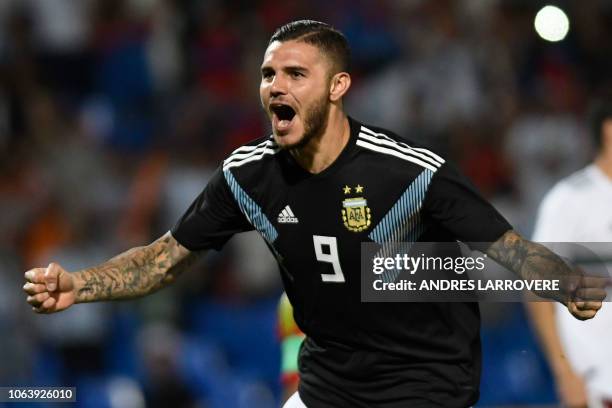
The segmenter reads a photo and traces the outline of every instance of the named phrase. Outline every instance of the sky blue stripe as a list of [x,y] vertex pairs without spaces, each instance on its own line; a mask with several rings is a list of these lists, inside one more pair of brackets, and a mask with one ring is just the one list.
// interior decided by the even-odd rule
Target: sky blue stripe
[[[420,212],[425,195],[434,173],[430,169],[426,169],[421,172],[387,213],[369,235],[369,238],[378,243],[383,245],[380,252],[375,256],[394,257],[398,252],[407,253],[410,249],[413,242],[416,242],[423,231],[423,226],[420,220]],[[386,270],[381,276],[382,282],[394,282],[399,275],[400,270]]]
[[419,220],[419,212],[421,208],[424,197],[434,172],[425,168],[409,186],[398,200],[372,231],[368,237],[374,241],[381,244],[391,241],[406,241],[415,242],[422,230]]
[[224,171],[224,176],[237,203],[240,209],[254,227],[264,238],[268,243],[272,244],[278,237],[278,232],[262,211],[260,206],[244,191],[238,183],[229,169]]

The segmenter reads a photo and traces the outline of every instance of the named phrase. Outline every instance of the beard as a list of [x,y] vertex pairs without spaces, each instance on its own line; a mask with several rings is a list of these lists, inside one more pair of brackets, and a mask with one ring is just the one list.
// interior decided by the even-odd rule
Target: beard
[[330,103],[328,99],[328,95],[323,95],[323,97],[313,103],[312,107],[305,112],[304,121],[304,133],[300,141],[295,144],[292,148],[298,148],[303,147],[309,143],[312,140],[322,135],[327,125],[329,109],[330,109]]
[[314,101],[312,105],[304,112],[303,123],[304,131],[302,137],[296,142],[290,145],[284,145],[282,149],[299,149],[309,144],[313,140],[321,136],[327,126],[329,112],[331,104],[328,99],[328,95],[324,94],[319,100]]

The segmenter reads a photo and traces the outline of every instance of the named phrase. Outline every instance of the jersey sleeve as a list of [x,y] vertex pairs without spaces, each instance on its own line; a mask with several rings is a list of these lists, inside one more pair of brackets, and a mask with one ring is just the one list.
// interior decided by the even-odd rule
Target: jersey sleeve
[[221,169],[217,169],[202,192],[195,200],[171,230],[172,235],[178,242],[189,250],[220,249],[236,233],[252,230],[252,226],[241,211],[232,194]]
[[453,164],[447,162],[441,166],[433,177],[424,200],[423,207],[424,212],[433,220],[450,232],[455,239],[466,243],[474,249],[485,251],[489,246],[484,244],[496,242],[505,232],[513,228],[508,222],[488,201],[483,198],[476,188]]

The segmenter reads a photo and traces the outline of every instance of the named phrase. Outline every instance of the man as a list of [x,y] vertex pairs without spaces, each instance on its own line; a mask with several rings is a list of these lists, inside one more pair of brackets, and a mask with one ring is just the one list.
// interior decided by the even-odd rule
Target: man
[[[561,401],[566,407],[612,407],[612,349],[609,345],[612,334],[612,310],[608,305],[601,310],[599,318],[588,322],[578,322],[568,317],[561,308],[551,303],[529,303],[528,308],[554,376]],[[612,101],[598,102],[592,109],[591,126],[597,153],[593,163],[558,183],[547,195],[541,204],[533,239],[542,242],[612,242]],[[612,262],[612,252],[597,254],[605,261]]]
[[[263,58],[260,92],[263,108],[271,120],[273,135],[239,148],[229,156],[172,231],[147,246],[128,251],[99,266],[69,273],[56,264],[26,272],[28,300],[39,313],[59,312],[75,303],[143,296],[171,283],[203,250],[220,248],[235,233],[256,229],[266,241],[278,262],[286,291],[293,306],[295,320],[307,336],[300,350],[300,390],[287,402],[286,407],[467,407],[477,402],[480,370],[479,312],[477,303],[361,303],[360,298],[360,247],[362,242],[422,241],[427,242],[492,242],[480,249],[527,280],[546,276],[571,277],[577,274],[545,248],[522,239],[449,163],[428,149],[410,147],[388,131],[367,126],[345,116],[342,99],[351,85],[348,45],[343,35],[326,24],[312,21],[298,21],[283,26],[272,36]],[[579,319],[592,318],[601,306],[601,289],[583,292],[581,287],[553,294]],[[590,296],[582,301],[574,297],[578,293]]]

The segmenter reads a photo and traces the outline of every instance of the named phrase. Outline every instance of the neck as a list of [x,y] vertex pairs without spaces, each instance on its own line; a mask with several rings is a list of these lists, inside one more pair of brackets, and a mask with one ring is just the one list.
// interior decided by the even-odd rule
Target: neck
[[312,174],[316,174],[321,172],[330,166],[338,157],[348,142],[350,137],[350,127],[348,119],[344,112],[334,109],[330,109],[327,125],[322,133],[319,137],[314,137],[304,146],[298,148],[290,149],[290,153],[301,167]]
[[604,151],[600,153],[597,157],[594,162],[597,167],[612,181],[612,152],[609,148],[608,151]]

